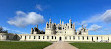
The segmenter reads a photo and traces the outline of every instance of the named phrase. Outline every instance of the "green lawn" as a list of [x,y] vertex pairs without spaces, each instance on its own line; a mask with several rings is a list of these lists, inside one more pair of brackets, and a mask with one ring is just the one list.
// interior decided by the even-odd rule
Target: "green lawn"
[[47,46],[51,44],[52,43],[46,42],[6,42],[0,41],[0,49],[42,49]]
[[75,46],[76,47],[80,49],[111,49],[111,43],[70,43],[70,44]]

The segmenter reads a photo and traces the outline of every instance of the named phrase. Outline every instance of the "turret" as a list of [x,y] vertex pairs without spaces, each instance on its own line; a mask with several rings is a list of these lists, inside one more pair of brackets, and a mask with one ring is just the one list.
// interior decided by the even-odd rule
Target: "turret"
[[49,28],[51,28],[51,19],[49,19]]
[[49,28],[49,25],[47,21],[46,26],[46,28]]

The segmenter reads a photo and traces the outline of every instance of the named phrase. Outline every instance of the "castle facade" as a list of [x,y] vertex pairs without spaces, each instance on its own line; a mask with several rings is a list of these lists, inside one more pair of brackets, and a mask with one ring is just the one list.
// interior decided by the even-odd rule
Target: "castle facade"
[[49,22],[46,23],[46,25],[45,32],[41,31],[38,29],[38,24],[37,27],[31,28],[31,34],[10,34],[12,35],[8,34],[5,34],[1,33],[0,36],[0,40],[12,40],[27,41],[82,41],[97,42],[111,42],[111,35],[88,35],[88,29],[85,29],[87,28],[82,25],[82,28],[78,31],[76,31],[75,27],[75,23],[72,23],[72,21],[70,18],[69,23],[64,24],[64,22],[60,20],[60,23],[59,24],[53,23],[52,22],[50,18]]

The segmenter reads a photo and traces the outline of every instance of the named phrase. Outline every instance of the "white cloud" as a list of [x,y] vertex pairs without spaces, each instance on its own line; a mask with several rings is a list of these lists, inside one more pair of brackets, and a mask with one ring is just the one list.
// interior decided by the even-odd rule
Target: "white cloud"
[[3,27],[4,30],[7,30],[12,32],[13,33],[23,34],[27,34],[29,33],[19,31],[17,30],[10,29],[6,27]]
[[41,5],[36,5],[36,8],[41,11],[43,11],[43,9]]
[[102,28],[103,27],[98,25],[94,24],[92,25],[87,29],[90,31],[96,31]]
[[87,20],[81,22],[82,25],[89,23],[100,22],[111,23],[111,9],[108,10],[107,10],[102,14],[98,14],[93,16]]
[[105,22],[107,23],[111,23],[111,9],[109,10],[105,10],[107,11],[103,14],[102,15],[100,18]]
[[35,12],[24,13],[23,11],[17,11],[16,13],[17,15],[13,18],[11,18],[8,22],[9,24],[14,25],[18,27],[24,27],[31,24],[34,25],[39,24],[44,22],[44,17],[42,15],[38,14]]

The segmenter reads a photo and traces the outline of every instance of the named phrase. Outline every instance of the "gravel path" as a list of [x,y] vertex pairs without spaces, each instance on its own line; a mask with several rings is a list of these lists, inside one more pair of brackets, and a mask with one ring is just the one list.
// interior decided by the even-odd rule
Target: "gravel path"
[[67,42],[62,42],[58,41],[60,42],[55,42],[51,45],[43,49],[79,49],[71,45]]

